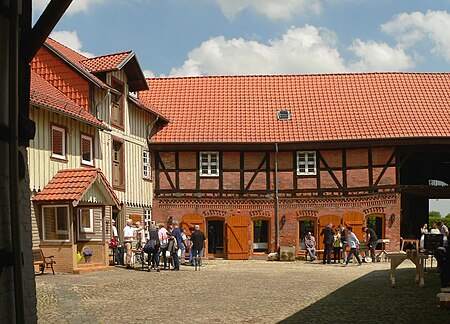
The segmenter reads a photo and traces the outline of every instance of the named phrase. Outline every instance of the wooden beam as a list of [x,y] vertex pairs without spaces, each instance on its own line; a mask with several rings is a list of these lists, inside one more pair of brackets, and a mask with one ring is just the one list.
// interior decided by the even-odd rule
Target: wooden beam
[[250,187],[257,175],[261,170],[264,164],[264,162],[266,162],[267,157],[267,153],[263,158],[258,167],[255,171],[248,183],[244,190],[245,191],[247,191]]
[[27,42],[21,42],[20,51],[20,56],[25,62],[30,63],[33,58],[39,49],[44,43],[47,38],[71,3],[73,0],[51,0],[43,12],[34,26],[31,31],[30,36]]
[[376,187],[380,181],[387,169],[389,167],[396,155],[396,150],[394,150],[387,162],[385,166],[382,170],[374,184],[374,187]]
[[323,164],[325,168],[328,172],[337,185],[340,189],[343,189],[343,187],[342,185],[337,178],[334,173],[328,165],[324,158],[321,156],[320,152],[317,152],[317,155],[320,161],[322,161]]
[[368,167],[369,187],[372,188],[373,188],[373,154],[372,149],[373,148],[369,147],[368,152]]
[[245,177],[244,179],[245,174],[244,170],[245,164],[245,154],[242,150],[240,153],[240,191],[243,192],[244,190],[244,185]]
[[223,169],[224,171],[223,164],[223,153],[221,150],[219,153],[219,197],[222,197],[223,187]]
[[[344,190],[346,190],[348,185],[347,184],[347,164],[346,155],[346,151],[344,148],[342,151],[342,176],[343,186]],[[344,195],[346,195],[346,191],[344,191]]]
[[168,173],[165,169],[164,163],[163,162],[160,156],[158,155],[157,157],[162,168],[162,171],[165,175],[172,189],[173,190],[177,189],[176,188],[172,181],[172,179],[171,179],[169,174]]

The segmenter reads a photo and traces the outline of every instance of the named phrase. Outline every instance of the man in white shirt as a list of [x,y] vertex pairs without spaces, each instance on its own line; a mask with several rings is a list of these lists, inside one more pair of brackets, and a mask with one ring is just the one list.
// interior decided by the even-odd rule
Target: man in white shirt
[[126,259],[125,263],[127,269],[131,269],[132,247],[133,240],[135,236],[135,231],[138,231],[143,229],[143,227],[140,227],[136,228],[132,227],[132,223],[133,223],[131,219],[127,219],[126,225],[123,230],[123,239],[126,250]]

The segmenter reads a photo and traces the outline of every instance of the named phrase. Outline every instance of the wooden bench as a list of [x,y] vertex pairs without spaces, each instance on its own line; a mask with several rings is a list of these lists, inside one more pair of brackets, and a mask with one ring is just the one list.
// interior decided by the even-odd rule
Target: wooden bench
[[42,275],[44,273],[45,269],[50,268],[51,268],[53,274],[55,274],[53,266],[56,262],[53,260],[54,256],[44,256],[42,249],[33,249],[34,266],[39,266],[39,269]]

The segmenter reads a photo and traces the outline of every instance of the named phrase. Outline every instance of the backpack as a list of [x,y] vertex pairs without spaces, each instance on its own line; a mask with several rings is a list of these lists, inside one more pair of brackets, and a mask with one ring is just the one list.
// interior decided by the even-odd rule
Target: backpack
[[149,240],[148,241],[143,248],[143,252],[147,254],[149,254],[153,252],[155,248],[155,240],[151,239]]

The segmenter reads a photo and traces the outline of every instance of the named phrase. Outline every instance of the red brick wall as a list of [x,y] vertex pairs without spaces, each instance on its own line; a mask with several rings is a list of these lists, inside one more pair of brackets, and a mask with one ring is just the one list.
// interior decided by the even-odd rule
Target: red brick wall
[[42,77],[63,93],[77,104],[89,111],[90,101],[90,89],[89,82],[65,63],[44,47],[41,47],[31,62],[31,69]]
[[[336,215],[340,217],[346,212],[358,212],[366,217],[375,213],[385,215],[385,238],[390,239],[390,244],[386,245],[387,250],[398,250],[400,242],[400,194],[384,195],[380,194],[371,196],[357,197],[318,198],[280,199],[279,208],[280,234],[280,246],[296,246],[298,250],[299,240],[299,227],[298,218],[304,215],[312,215],[317,219],[325,215]],[[276,250],[275,223],[275,205],[273,199],[249,199],[245,200],[221,199],[181,199],[155,199],[153,207],[153,219],[157,222],[166,222],[169,216],[181,222],[183,215],[195,214],[204,216],[221,215],[225,223],[229,215],[236,214],[247,215],[249,219],[248,244],[250,253],[252,249],[252,226],[251,219],[262,215],[269,217],[271,234],[270,245],[270,251]],[[392,214],[396,215],[395,223],[391,224],[389,220]]]

